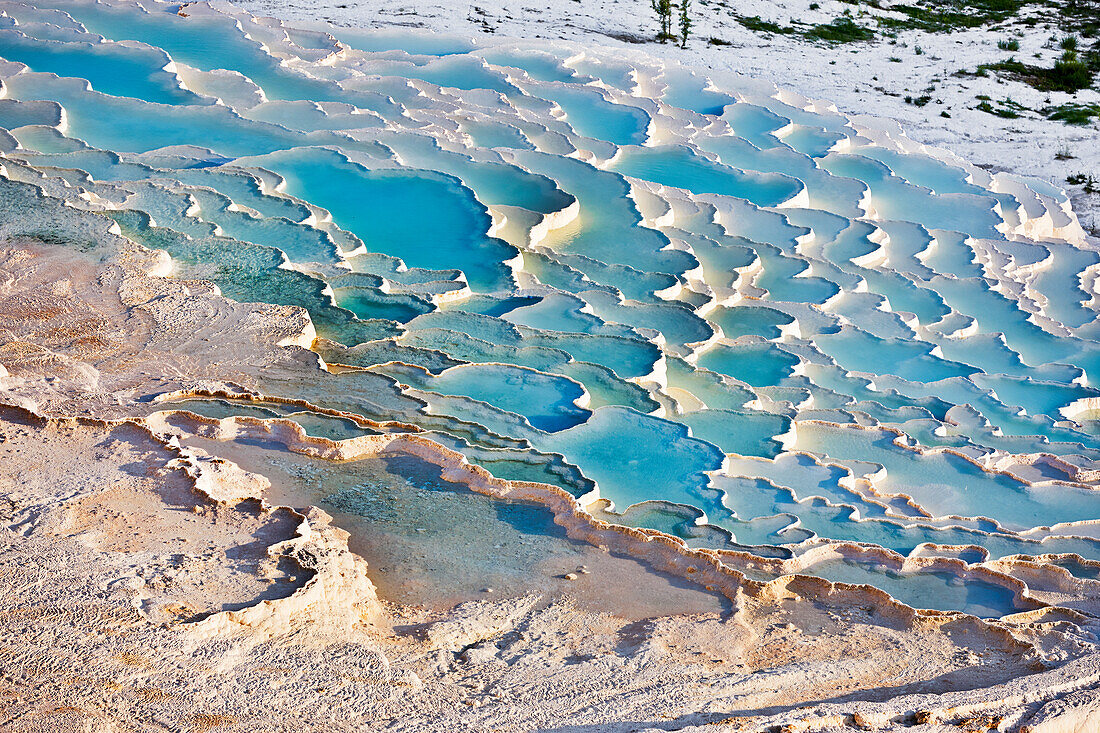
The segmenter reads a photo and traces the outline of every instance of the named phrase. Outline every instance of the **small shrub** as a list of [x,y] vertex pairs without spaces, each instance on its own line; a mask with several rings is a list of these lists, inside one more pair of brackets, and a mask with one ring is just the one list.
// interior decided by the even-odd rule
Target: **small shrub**
[[1061,39],[1059,44],[1060,48],[1066,51],[1076,51],[1078,47],[1078,38],[1072,34]]
[[1052,90],[1072,93],[1091,86],[1092,80],[1092,73],[1087,64],[1077,59],[1075,53],[1068,50],[1062,60],[1057,61],[1046,77]]
[[1072,93],[1090,86],[1092,82],[1093,71],[1088,64],[1078,58],[1076,52],[1067,49],[1059,61],[1055,62],[1052,68],[1045,68],[1026,64],[1013,57],[1000,62],[980,65],[973,75],[984,76],[990,71],[1002,72],[1006,76],[1023,82],[1042,91],[1062,91]]
[[1020,47],[1017,39],[1010,39],[1008,40],[1001,40],[997,42],[998,48],[1005,51],[1018,51]]
[[1084,192],[1092,194],[1100,193],[1100,183],[1092,174],[1088,175],[1081,173],[1068,176],[1066,180],[1072,185],[1083,185]]
[[751,31],[764,32],[778,34],[788,34],[795,33],[796,29],[792,27],[785,27],[773,22],[764,20],[758,16],[740,16],[736,18],[740,24]]
[[868,28],[858,25],[849,17],[840,17],[827,24],[816,25],[806,32],[807,37],[833,43],[842,43],[864,41],[874,39],[874,32]]
[[980,102],[975,109],[1006,119],[1015,119],[1021,117],[1020,112],[1024,111],[1028,109],[1008,98],[1007,98],[993,105],[987,96],[983,95],[979,95]]
[[1096,104],[1086,105],[1070,103],[1058,106],[1044,108],[1043,113],[1048,119],[1061,121],[1067,124],[1076,125],[1088,125],[1093,118],[1100,119],[1100,105]]

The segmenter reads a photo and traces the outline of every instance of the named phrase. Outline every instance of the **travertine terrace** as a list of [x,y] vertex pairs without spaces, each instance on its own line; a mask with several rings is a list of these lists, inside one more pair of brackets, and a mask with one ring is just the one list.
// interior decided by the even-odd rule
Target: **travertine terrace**
[[1088,730],[1100,724],[1100,666],[1095,617],[1100,610],[1100,298],[1100,255],[1059,188],[982,168],[758,79],[698,71],[638,53],[612,53],[560,43],[285,25],[223,4],[0,2],[0,544],[0,699],[3,730],[837,730]]

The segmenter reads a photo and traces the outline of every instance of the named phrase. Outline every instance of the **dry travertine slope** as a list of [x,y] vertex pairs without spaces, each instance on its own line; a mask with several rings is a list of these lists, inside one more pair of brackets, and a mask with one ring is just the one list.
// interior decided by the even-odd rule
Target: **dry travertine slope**
[[[286,420],[202,419],[169,412],[142,418],[156,394],[184,390],[250,390],[284,374],[287,383],[324,379],[324,363],[308,349],[313,327],[302,310],[228,301],[208,284],[165,278],[167,260],[115,234],[105,219],[35,197],[32,186],[10,188],[0,262],[0,403],[0,492],[5,497],[0,594],[0,653],[4,658],[0,728],[7,731],[292,730],[828,730],[854,726],[884,730],[1089,730],[1100,703],[1100,657],[1087,618],[1042,611],[988,623],[962,614],[916,613],[874,591],[809,579],[760,585],[710,572],[729,601],[724,612],[625,618],[597,612],[585,596],[515,595],[444,610],[387,604],[378,598],[366,564],[348,550],[348,536],[318,509],[271,506],[263,497],[277,476],[259,476],[215,455],[222,445],[243,459],[271,452],[335,469],[386,450],[411,453],[446,463],[446,455],[413,437],[383,434],[350,446],[311,438]],[[656,539],[587,525],[564,510],[557,519],[621,552]],[[690,578],[690,552],[649,547],[648,560]],[[510,491],[509,482],[490,484],[464,465],[448,465],[478,491]],[[38,218],[12,216],[19,190]],[[644,597],[663,576],[639,577],[634,592]],[[628,560],[611,551],[605,573]]]

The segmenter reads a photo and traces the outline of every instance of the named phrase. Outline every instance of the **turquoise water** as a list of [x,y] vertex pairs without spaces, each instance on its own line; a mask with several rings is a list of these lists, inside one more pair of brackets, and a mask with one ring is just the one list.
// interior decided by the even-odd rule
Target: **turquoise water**
[[859,180],[833,175],[821,169],[812,158],[781,146],[762,150],[746,140],[732,135],[713,137],[701,142],[701,146],[706,150],[716,154],[723,164],[749,171],[764,171],[793,178],[804,184],[809,204],[814,210],[831,212],[845,216],[860,216],[862,211],[859,205],[867,189],[867,185]]
[[464,132],[470,135],[475,145],[485,148],[511,148],[533,150],[534,146],[524,135],[519,128],[491,121],[477,121],[464,121],[461,126]]
[[[713,445],[687,437],[687,429],[682,425],[621,408],[609,407],[597,411],[584,424],[538,441],[537,447],[563,454],[567,460],[587,468],[586,473],[598,484],[601,498],[609,499],[620,510],[645,500],[659,497],[681,503],[708,481],[704,471],[718,469],[723,455]],[[655,444],[666,445],[665,451],[655,452],[650,448]]]
[[704,89],[685,89],[672,86],[665,93],[663,99],[668,104],[708,115],[721,115],[726,106],[736,102],[735,98],[724,94]]
[[438,174],[400,170],[369,170],[353,163],[334,151],[326,149],[300,149],[256,161],[261,166],[275,171],[285,179],[288,192],[310,200],[330,211],[336,223],[354,234],[373,250],[399,257],[411,266],[435,269],[459,268],[465,272],[472,286],[488,291],[505,286],[508,275],[499,262],[511,256],[512,249],[504,243],[486,236],[490,223],[488,215],[469,192],[447,177]]
[[759,412],[706,409],[686,414],[679,420],[692,429],[692,435],[717,446],[726,453],[767,457],[778,455],[782,449],[781,443],[774,438],[786,432],[791,421],[783,416]]
[[774,147],[779,144],[775,133],[791,124],[790,120],[774,113],[762,106],[742,102],[725,107],[721,116],[731,127],[735,135],[762,149]]
[[699,360],[699,366],[727,375],[755,387],[775,386],[792,373],[792,368],[799,362],[796,357],[783,350],[769,344],[747,344],[743,345],[718,346],[705,353]]
[[400,61],[384,61],[372,65],[372,71],[385,77],[391,76],[401,78],[415,79],[450,88],[465,90],[487,90],[509,95],[520,94],[519,90],[507,80],[506,75],[489,67],[477,58],[449,54],[442,58],[427,60],[423,63]]
[[457,37],[440,34],[410,34],[400,31],[384,29],[377,29],[366,31],[349,28],[332,29],[333,35],[353,48],[365,52],[399,50],[414,54],[441,56],[467,53],[476,49],[476,44],[469,40]]
[[521,69],[531,78],[538,81],[570,83],[577,80],[575,72],[564,65],[561,59],[551,54],[538,51],[511,51],[500,49],[486,49],[479,52],[479,56],[494,65]]
[[995,227],[1001,220],[994,210],[1000,199],[988,192],[984,195],[952,193],[936,196],[927,194],[916,185],[895,175],[885,165],[871,159],[843,154],[831,153],[819,162],[831,174],[864,180],[870,188],[874,205],[884,219],[909,219],[924,226],[959,231],[978,237],[1000,237]]
[[8,81],[9,93],[27,99],[39,99],[57,102],[67,110],[68,134],[98,147],[115,151],[143,152],[174,145],[183,145],[198,142],[228,156],[259,154],[290,147],[303,141],[302,136],[276,126],[243,120],[224,107],[191,105],[183,108],[127,98],[119,98],[86,92],[78,79],[55,80],[24,73]]
[[556,103],[565,113],[565,119],[577,134],[619,145],[637,145],[646,142],[650,117],[643,110],[629,106],[612,104],[601,94],[594,89],[583,89],[549,85],[536,87],[533,91]]
[[[911,381],[932,382],[955,377],[965,377],[975,373],[977,369],[960,363],[938,358],[930,353],[933,347],[923,343],[893,338],[889,339],[878,338],[862,330],[848,329],[835,334],[823,335],[821,342],[822,351],[831,356],[842,366],[852,371],[871,371],[896,375]],[[883,366],[873,369],[865,369],[860,367],[872,366],[878,359]]]
[[687,189],[695,193],[710,193],[727,195],[745,199],[760,206],[775,206],[792,198],[804,188],[798,180],[775,174],[753,174],[720,165],[700,156],[685,148],[639,148],[626,150],[613,166],[615,170],[625,175]]
[[[282,30],[204,6],[177,7],[44,0],[6,6],[18,23],[0,32],[0,58],[27,64],[29,73],[4,66],[0,126],[11,133],[0,182],[0,221],[10,237],[34,237],[91,251],[110,246],[106,227],[171,257],[173,278],[210,281],[229,299],[305,309],[321,339],[313,347],[335,370],[293,365],[270,371],[263,390],[376,419],[406,421],[500,477],[551,483],[582,499],[604,519],[669,532],[697,547],[739,547],[766,557],[791,557],[811,542],[861,542],[903,555],[918,552],[970,558],[1069,553],[1100,560],[1098,543],[1073,524],[1100,521],[1091,474],[1100,458],[1096,415],[1066,408],[1100,396],[1100,317],[1083,275],[1100,261],[1063,209],[1065,194],[1048,183],[998,178],[877,135],[872,145],[838,113],[795,106],[737,83],[668,63],[661,69],[562,44],[482,41],[402,30]],[[911,605],[995,616],[1017,610],[1000,586],[940,573],[896,573],[846,560],[807,569],[829,579],[876,585]],[[340,439],[371,433],[351,421],[267,403],[192,400],[176,405],[212,416],[287,417],[317,436]],[[1034,241],[1025,236],[1024,218],[1048,216],[1065,234]],[[220,74],[205,81],[224,103],[187,88],[185,66]],[[335,491],[331,503],[355,514],[361,495]],[[538,531],[544,518],[515,526],[520,535]],[[1036,453],[1065,460],[1028,465]]]
[[[640,225],[642,218],[635,205],[626,195],[630,188],[619,175],[598,170],[580,161],[538,153],[516,153],[516,162],[540,171],[556,180],[562,188],[579,200],[580,215],[572,222],[549,233],[544,243],[558,253],[565,255],[574,254],[610,265],[628,266],[638,270],[638,279],[642,281],[641,293],[630,295],[634,299],[643,299],[640,294],[652,297],[645,287],[647,273],[666,273],[672,276],[681,274],[697,266],[698,262],[690,253],[668,249],[669,239],[660,232]],[[600,282],[613,274],[600,267],[589,277],[585,269],[579,270],[592,280]],[[676,281],[662,278],[659,284],[666,287]],[[587,263],[573,259],[577,266],[587,268]]]
[[90,31],[115,40],[136,40],[165,50],[173,59],[202,70],[222,69],[247,71],[247,76],[259,86],[269,99],[325,101],[344,101],[381,112],[390,110],[390,106],[382,96],[344,91],[334,84],[293,72],[268,53],[255,40],[247,39],[232,19],[215,16],[180,16],[170,12],[135,13],[127,9],[73,1],[61,0],[53,3],[46,2],[35,5],[56,7],[70,14]]
[[521,415],[534,427],[551,433],[575,426],[585,421],[591,413],[576,404],[585,394],[583,386],[566,378],[543,373],[527,368],[496,364],[471,364],[453,367],[433,379],[421,383],[422,388],[447,394],[463,395]]
[[301,425],[307,435],[335,440],[344,440],[367,435],[379,434],[377,430],[361,427],[351,420],[308,411],[275,403],[263,403],[239,402],[217,399],[191,399],[159,404],[160,409],[181,410],[212,418],[221,419],[232,417],[253,417],[261,419],[281,418],[288,419]]
[[916,608],[927,608],[945,611],[963,611],[982,617],[997,617],[1020,610],[1027,610],[1027,606],[1018,609],[1013,601],[1013,592],[1007,588],[980,581],[957,582],[952,574],[931,572],[907,574],[879,570],[849,562],[836,562],[829,565],[816,568],[811,573],[835,582],[873,585],[887,591],[903,602]]
[[133,97],[164,104],[199,104],[210,103],[179,87],[179,81],[175,76],[162,70],[169,57],[150,49],[139,49],[107,44],[75,43],[36,40],[13,30],[0,30],[0,55],[9,60],[27,64],[32,70],[72,77],[74,69],[79,69],[79,76],[88,80],[96,91],[119,96]]

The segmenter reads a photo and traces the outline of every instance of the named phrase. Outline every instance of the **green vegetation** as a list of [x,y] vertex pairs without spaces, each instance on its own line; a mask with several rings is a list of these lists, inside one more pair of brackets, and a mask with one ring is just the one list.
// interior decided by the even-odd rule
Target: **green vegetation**
[[805,32],[805,36],[812,39],[822,40],[831,43],[842,43],[872,40],[876,34],[870,29],[856,24],[850,17],[842,16],[827,24],[816,25]]
[[1068,92],[1074,92],[1092,86],[1093,72],[1085,62],[1080,61],[1075,55],[1071,58],[1064,58],[1056,62],[1050,73],[1046,75],[1051,89]]
[[[1031,27],[1038,25],[1057,30],[1050,43],[1060,46],[1064,53],[1048,67],[1040,61],[1024,62],[1015,57],[980,65],[974,72],[960,71],[955,75],[985,77],[994,72],[1007,79],[1024,82],[1041,91],[1071,93],[1093,86],[1100,73],[1100,0],[898,0],[840,0],[855,7],[825,24],[812,24],[794,19],[789,25],[755,16],[741,16],[730,11],[741,25],[751,31],[779,35],[802,36],[808,40],[836,44],[874,41],[880,35],[896,45],[899,31],[915,30],[936,33],[992,25],[997,28],[1009,28],[1008,23]],[[1051,109],[1052,117],[1080,124],[1093,116],[1089,108]],[[1016,53],[1021,49],[1020,34],[1008,30],[997,42],[999,50]],[[1009,115],[1013,109],[990,105],[993,114]],[[676,0],[649,0],[655,8],[663,3],[671,8]],[[921,45],[913,45],[916,56],[926,53]],[[897,55],[887,59],[895,64],[904,62]],[[820,2],[812,2],[809,9],[820,10]],[[726,45],[719,39],[710,39],[711,45]],[[1029,11],[1025,17],[1015,17],[1025,9]]]
[[1093,194],[1100,193],[1100,184],[1092,174],[1088,175],[1081,173],[1068,176],[1066,182],[1072,185],[1083,185],[1085,192]]
[[680,0],[679,11],[679,28],[681,44],[681,48],[686,48],[692,24],[690,16],[690,0]]
[[996,102],[992,102],[989,97],[982,95],[978,95],[979,102],[975,109],[1006,119],[1015,119],[1020,117],[1022,112],[1030,111],[1025,107],[1009,98]]
[[657,16],[660,28],[657,37],[662,43],[670,39],[676,39],[672,32],[672,0],[650,0],[651,7]]
[[900,30],[918,29],[930,32],[943,32],[956,29],[977,27],[1002,21],[1016,14],[1030,0],[930,0],[919,4],[894,4],[889,6],[889,10],[904,14],[906,18],[880,18],[879,22],[884,27]]
[[985,76],[990,71],[1000,72],[1003,76],[1023,82],[1042,91],[1053,91],[1074,92],[1091,86],[1094,72],[1090,65],[1078,58],[1076,52],[1067,49],[1063,55],[1051,68],[1047,68],[1024,63],[1012,57],[1006,60],[979,66],[974,75]]
[[1004,118],[1018,118],[1019,114],[1014,111],[1009,109],[997,108],[993,107],[989,102],[983,101],[978,104],[976,108],[977,110],[986,112]]
[[780,26],[779,24],[761,19],[759,16],[738,16],[736,19],[740,24],[749,30],[759,32],[763,32],[777,34],[793,34],[798,32],[798,29],[792,26]]
[[1044,108],[1042,112],[1048,119],[1061,121],[1073,125],[1088,125],[1092,119],[1100,119],[1100,104],[1080,104],[1068,103],[1061,105]]
[[904,99],[906,103],[911,104],[915,106],[922,107],[929,103],[932,99],[931,95],[925,94],[918,97],[906,96]]
[[850,16],[844,15],[826,24],[808,25],[799,23],[787,26],[763,19],[758,16],[734,16],[743,27],[756,32],[785,35],[801,35],[810,40],[823,41],[829,43],[846,43],[872,40],[876,35],[872,29],[856,24]]

